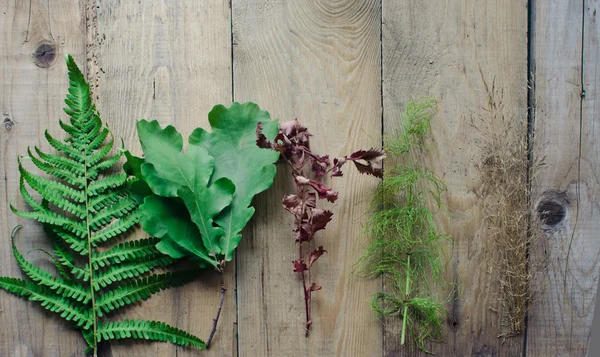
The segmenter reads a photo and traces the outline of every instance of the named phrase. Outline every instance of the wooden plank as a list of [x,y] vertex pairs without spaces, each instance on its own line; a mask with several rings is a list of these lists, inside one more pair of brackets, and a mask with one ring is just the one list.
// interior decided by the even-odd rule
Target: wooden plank
[[535,131],[537,145],[534,154],[545,158],[549,166],[539,178],[539,185],[535,188],[541,198],[536,202],[538,210],[546,202],[555,202],[560,208],[554,222],[547,222],[547,240],[544,246],[538,246],[534,258],[543,258],[542,249],[550,255],[544,280],[539,282],[544,291],[530,315],[527,351],[528,356],[560,355],[585,356],[590,338],[598,280],[600,247],[597,235],[600,225],[598,218],[600,155],[598,117],[599,42],[599,28],[596,22],[596,13],[600,6],[598,1],[568,1],[562,2],[538,1],[535,10],[535,93],[537,112]]
[[[234,100],[239,101],[256,101],[274,117],[289,120],[297,118],[315,134],[312,141],[315,152],[340,156],[360,148],[381,145],[380,65],[380,2],[375,0],[316,1],[312,0],[286,1],[254,0],[239,0],[232,3],[234,51]],[[245,236],[238,255],[239,356],[377,356],[381,354],[380,330],[367,302],[380,285],[379,281],[367,281],[353,276],[352,269],[364,249],[364,241],[360,234],[372,191],[378,180],[361,175],[349,166],[343,178],[336,178],[332,183],[340,192],[340,199],[332,206],[335,216],[325,232],[318,235],[315,245],[323,245],[329,252],[314,266],[313,279],[322,284],[323,289],[313,295],[313,323],[309,337],[305,338],[303,298],[299,278],[292,271],[291,260],[296,259],[297,249],[293,239],[291,216],[279,205],[284,194],[293,190],[290,175],[280,170],[273,188],[256,199],[256,213],[252,230]]]
[[[10,211],[9,204],[25,210],[26,206],[18,194],[19,178],[17,158],[25,154],[28,146],[38,145],[42,150],[49,151],[53,150],[45,141],[43,133],[46,128],[54,135],[61,136],[57,118],[65,116],[62,110],[68,82],[63,57],[66,52],[83,62],[85,50],[85,31],[82,13],[77,1],[66,0],[58,2],[36,1],[2,1],[0,15],[0,47],[3,52],[0,60],[0,104],[2,125],[0,129],[0,175],[3,179],[0,192],[0,276],[24,277],[12,254],[9,239],[12,228],[18,224],[25,225],[19,234],[18,247],[22,252],[30,262],[51,269],[51,264],[45,255],[32,249],[48,246],[41,227],[32,220],[18,218]],[[36,303],[28,302],[2,291],[0,295],[0,356],[61,356],[81,354],[85,348],[84,339],[57,315],[47,312]]]
[[[414,0],[410,1],[383,0],[382,21],[384,131],[391,132],[397,128],[402,111],[409,100],[432,95],[438,102],[438,112],[432,124],[432,137],[429,151],[423,155],[423,163],[445,180],[448,190],[444,197],[450,213],[437,215],[436,220],[439,229],[450,234],[454,239],[451,261],[447,268],[447,277],[461,285],[462,291],[448,304],[449,316],[446,322],[447,344],[428,345],[437,356],[522,356],[523,336],[502,341],[496,337],[502,332],[498,315],[489,309],[494,306],[494,283],[489,272],[488,246],[483,229],[483,200],[477,193],[481,187],[480,175],[475,166],[477,131],[470,123],[485,114],[487,98],[484,81],[503,92],[503,102],[520,121],[526,136],[527,30],[527,1],[506,1],[502,0],[478,1],[472,0],[439,2]],[[384,356],[415,356],[423,354],[400,344],[400,327],[390,319],[386,324],[384,335]]]
[[[138,118],[157,119],[162,125],[173,124],[186,138],[197,126],[208,128],[207,114],[214,105],[220,103],[227,105],[231,102],[231,49],[229,0],[195,1],[130,1],[101,3],[89,1],[92,7],[89,17],[91,35],[88,40],[89,78],[96,83],[95,94],[98,98],[98,105],[103,117],[116,135],[124,139],[126,147],[132,149],[135,154],[142,154],[135,126]],[[161,292],[137,307],[131,309],[119,317],[127,317],[162,320],[207,340],[219,299],[219,284],[217,274],[208,272],[204,277],[186,286]],[[232,356],[236,354],[235,337],[236,310],[234,288],[234,263],[227,267],[226,283],[229,288],[220,321],[218,333],[209,351],[203,352],[203,356]],[[110,349],[105,349],[103,356],[191,356],[199,353],[193,349],[178,348],[170,344],[158,343],[144,344],[114,343]]]
[[[67,1],[56,2],[36,1],[3,1],[0,16],[0,47],[3,51],[0,61],[0,103],[3,124],[0,128],[0,175],[3,179],[0,194],[0,235],[2,239],[0,246],[0,276],[24,277],[14,259],[9,242],[10,232],[16,224],[23,224],[17,244],[23,254],[32,251],[25,257],[31,262],[49,269],[52,265],[44,254],[31,250],[48,246],[40,225],[31,220],[18,218],[9,209],[10,203],[23,210],[26,206],[19,194],[19,176],[17,157],[27,154],[27,147],[35,145],[46,151],[52,150],[45,140],[43,133],[46,128],[54,135],[61,136],[57,117],[65,118],[62,109],[68,83],[63,57],[65,53],[70,53],[81,62],[84,58],[85,48],[85,31],[82,13],[77,1]],[[2,324],[0,331],[0,356],[61,356],[82,354],[85,348],[84,339],[57,315],[47,312],[36,303],[28,302],[2,291],[0,295],[0,320]]]

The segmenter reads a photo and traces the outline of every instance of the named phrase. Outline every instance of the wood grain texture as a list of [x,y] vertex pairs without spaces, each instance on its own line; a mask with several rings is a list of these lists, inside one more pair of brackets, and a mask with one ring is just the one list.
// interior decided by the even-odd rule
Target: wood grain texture
[[[314,134],[312,145],[315,152],[339,157],[359,148],[381,145],[380,62],[380,11],[379,0],[303,0],[295,1],[237,0],[232,3],[234,54],[234,100],[239,101],[255,101],[277,118],[284,120],[299,119]],[[313,295],[313,323],[309,337],[305,338],[303,297],[299,278],[292,270],[292,262],[297,253],[290,215],[279,205],[284,194],[292,190],[291,175],[283,169],[279,172],[273,188],[256,199],[256,213],[253,228],[244,238],[237,256],[238,270],[239,356],[379,356],[381,352],[380,330],[368,304],[369,297],[379,288],[379,281],[366,281],[353,276],[353,266],[363,252],[364,241],[360,234],[372,191],[378,181],[373,178],[359,175],[353,167],[346,167],[344,178],[337,178],[330,183],[340,191],[340,198],[334,205],[320,204],[332,208],[335,214],[327,229],[318,235],[313,244],[324,246],[329,252],[318,261],[312,270],[313,279],[324,287]]]
[[[2,180],[0,196],[0,276],[24,277],[13,257],[9,239],[12,228],[18,224],[24,224],[16,244],[30,262],[51,269],[52,265],[44,254],[31,250],[48,246],[41,226],[30,220],[19,218],[10,211],[10,202],[21,210],[27,207],[18,194],[19,182],[17,158],[26,153],[27,147],[37,145],[44,151],[53,150],[44,139],[44,130],[48,129],[53,135],[60,136],[61,131],[56,117],[65,117],[63,110],[63,100],[68,84],[63,57],[65,53],[70,53],[81,62],[85,57],[85,36],[83,10],[77,1],[62,1],[57,3],[44,1],[7,1],[0,2],[0,47],[2,51],[0,58],[0,105],[2,125],[0,129],[0,176]],[[33,356],[71,356],[85,350],[85,343],[79,334],[55,314],[47,312],[36,303],[28,302],[3,291],[0,295],[0,356],[28,357]],[[55,49],[55,55],[41,51],[34,55],[41,46],[49,52]]]
[[534,258],[543,257],[542,249],[550,255],[544,278],[540,283],[543,293],[530,314],[527,352],[528,356],[560,355],[569,356],[586,356],[591,331],[600,265],[600,243],[597,238],[600,222],[598,218],[600,195],[599,177],[600,167],[600,153],[598,115],[600,94],[598,90],[599,70],[599,27],[596,20],[596,13],[600,8],[599,1],[538,1],[535,10],[535,74],[536,80],[535,93],[537,112],[535,131],[537,145],[534,154],[546,158],[548,167],[539,178],[539,185],[535,188],[540,197],[537,203],[545,199],[562,204],[566,210],[564,219],[547,231],[547,240],[543,246],[536,247]]
[[[88,10],[88,62],[88,78],[98,86],[93,89],[100,112],[114,133],[124,140],[125,146],[139,156],[141,152],[136,130],[136,121],[142,118],[158,120],[162,125],[173,124],[186,139],[195,127],[209,128],[207,115],[214,104],[221,103],[228,105],[231,101],[231,63],[230,10],[227,0],[190,1],[118,1],[102,3],[91,1]],[[219,285],[217,273],[208,272],[203,276],[186,286],[164,291],[115,318],[139,318],[163,321],[207,340],[219,300]],[[235,356],[235,334],[234,263],[227,266],[226,284],[229,288],[220,321],[218,333],[209,351],[201,353],[205,356]],[[170,343],[113,343],[102,351],[102,356],[144,356],[191,356],[199,354],[198,350],[176,347]]]
[[[450,213],[436,215],[437,227],[454,238],[451,260],[447,267],[447,277],[460,285],[462,291],[448,304],[449,314],[445,327],[447,334],[447,344],[428,345],[437,356],[522,356],[523,337],[508,339],[504,343],[496,337],[501,333],[499,317],[489,309],[495,307],[493,281],[489,272],[488,245],[484,239],[482,201],[478,193],[481,186],[480,174],[475,167],[476,143],[479,132],[470,124],[484,115],[487,99],[484,82],[493,83],[502,91],[505,105],[513,109],[516,117],[521,119],[524,136],[527,110],[526,90],[527,76],[527,1],[477,1],[473,0],[453,1],[403,1],[383,0],[382,21],[384,132],[393,132],[398,126],[403,109],[409,100],[432,95],[438,102],[438,113],[432,123],[432,136],[428,151],[422,156],[422,163],[439,175],[446,184],[448,190],[444,198]],[[384,357],[425,355],[409,346],[400,346],[400,331],[399,318],[386,320],[384,336]],[[441,297],[449,296],[447,291]]]

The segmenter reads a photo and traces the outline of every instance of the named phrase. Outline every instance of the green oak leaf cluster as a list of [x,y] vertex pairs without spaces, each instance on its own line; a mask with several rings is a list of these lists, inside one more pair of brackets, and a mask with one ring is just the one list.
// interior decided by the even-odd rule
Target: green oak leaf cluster
[[[71,56],[67,56],[69,83],[65,112],[70,116],[70,123],[60,122],[60,126],[69,136],[64,140],[55,139],[47,131],[45,135],[50,145],[62,154],[47,154],[36,148],[28,151],[28,157],[19,160],[21,196],[32,210],[20,210],[11,206],[12,211],[22,217],[41,222],[53,246],[52,252],[43,251],[51,256],[59,274],[54,274],[32,264],[18,251],[15,239],[17,228],[12,233],[12,246],[15,259],[28,280],[8,277],[0,277],[0,288],[41,304],[45,309],[57,313],[81,332],[88,346],[86,352],[97,356],[99,342],[128,338],[171,342],[178,345],[205,348],[205,343],[197,337],[161,322],[137,320],[105,321],[111,314],[162,290],[189,282],[196,275],[195,271],[178,271],[152,275],[152,269],[165,267],[173,262],[173,258],[162,253],[156,246],[159,238],[148,238],[135,241],[124,241],[125,237],[139,221],[143,213],[136,196],[131,195],[130,186],[136,183],[117,167],[123,151],[112,155],[114,140],[110,131],[103,123],[91,99],[89,86]],[[26,169],[26,160],[46,175],[38,175]],[[30,189],[36,192],[40,200],[30,193]],[[226,183],[226,187],[233,189],[233,185]],[[232,198],[224,198],[224,202],[230,202]]]
[[144,154],[143,159],[126,153],[128,159],[124,169],[137,180],[132,191],[141,203],[140,210],[142,228],[149,234],[162,240],[157,246],[159,250],[173,258],[190,257],[201,266],[221,270],[226,262],[233,258],[233,254],[241,239],[241,232],[254,214],[254,209],[251,205],[253,197],[271,186],[276,173],[276,163],[280,154],[274,150],[260,148],[256,145],[258,124],[262,124],[262,133],[272,140],[278,132],[278,122],[271,120],[269,114],[253,103],[233,103],[229,109],[219,104],[209,112],[210,132],[198,127],[188,138],[187,150],[183,151],[184,143],[182,135],[171,125],[162,128],[157,121],[140,120],[137,124],[138,135]]
[[214,269],[219,273],[221,284],[221,299],[210,335],[205,344],[209,346],[215,333],[226,290],[223,273],[226,262],[232,260],[234,252],[241,240],[241,232],[252,217],[255,211],[251,204],[254,196],[270,187],[276,174],[276,164],[280,155],[278,151],[262,148],[257,145],[257,129],[269,140],[273,140],[279,131],[278,122],[271,120],[268,112],[261,110],[255,103],[234,103],[228,108],[218,104],[211,110],[208,117],[211,128],[210,132],[200,128],[195,129],[187,140],[187,149],[183,151],[184,143],[182,135],[171,125],[162,128],[157,121],[141,120],[136,124],[144,158],[136,157],[127,152],[127,161],[123,168],[133,177],[132,192],[140,203],[140,223],[147,233],[160,239],[156,249],[174,259],[187,258],[195,262],[199,267]]
[[440,210],[442,193],[445,189],[443,182],[429,169],[419,164],[420,151],[424,149],[424,139],[429,135],[436,102],[430,99],[410,102],[406,106],[398,131],[385,137],[385,149],[392,164],[387,167],[382,181],[374,195],[372,205],[373,213],[366,225],[366,232],[372,240],[360,262],[361,271],[368,277],[384,277],[386,289],[375,294],[371,305],[380,317],[402,319],[400,342],[404,346],[408,334],[416,347],[427,353],[426,342],[443,342],[443,322],[447,314],[444,301],[440,301],[432,291],[433,285],[448,287],[443,275],[445,243],[452,241],[448,235],[438,232],[434,219],[433,207]]

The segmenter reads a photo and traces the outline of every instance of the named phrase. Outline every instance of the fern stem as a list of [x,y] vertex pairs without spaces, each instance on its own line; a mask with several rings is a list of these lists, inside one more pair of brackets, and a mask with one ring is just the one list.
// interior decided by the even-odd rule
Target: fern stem
[[409,298],[410,288],[410,255],[408,255],[407,258],[406,277],[405,296],[407,301],[404,303],[403,316],[403,320],[401,338],[401,345],[405,344],[406,329],[408,317],[407,315],[408,311],[408,304],[407,302]]
[[89,281],[91,301],[92,308],[91,309],[93,325],[93,356],[98,357],[97,328],[97,316],[95,300],[94,280],[92,260],[92,254],[91,231],[89,219],[91,213],[89,207],[89,195],[88,190],[90,182],[88,178],[88,165],[87,156],[88,158],[87,146],[84,151],[84,172],[85,184],[84,188],[86,211],[86,224],[88,248],[88,262],[87,266],[89,271]]
[[225,286],[223,267],[221,265],[219,272],[220,282],[221,288],[221,292],[219,305],[216,316],[213,320],[213,325],[208,339],[206,343],[206,348],[208,349],[216,332],[218,321],[221,313],[224,300],[224,295],[227,290]]

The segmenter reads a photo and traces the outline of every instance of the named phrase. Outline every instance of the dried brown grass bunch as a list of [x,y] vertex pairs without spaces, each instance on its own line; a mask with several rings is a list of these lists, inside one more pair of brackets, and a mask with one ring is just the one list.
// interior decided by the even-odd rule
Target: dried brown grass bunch
[[488,253],[491,264],[490,271],[497,290],[496,306],[491,309],[500,313],[503,330],[499,337],[508,337],[521,334],[524,329],[528,308],[536,295],[531,283],[534,276],[542,266],[537,262],[534,267],[529,260],[529,248],[538,242],[543,235],[538,217],[531,209],[531,203],[536,201],[531,194],[531,186],[543,165],[543,160],[533,159],[528,151],[533,138],[527,135],[527,119],[516,116],[511,108],[507,108],[503,102],[503,93],[492,83],[491,88],[484,82],[488,97],[487,108],[477,127],[481,134],[477,143],[479,151],[479,166],[482,182],[481,193],[484,199],[485,231],[485,239],[488,245]]

